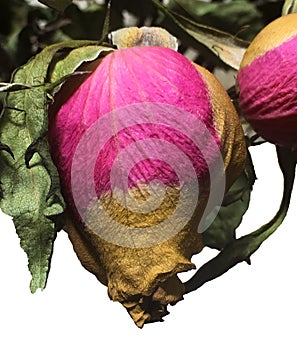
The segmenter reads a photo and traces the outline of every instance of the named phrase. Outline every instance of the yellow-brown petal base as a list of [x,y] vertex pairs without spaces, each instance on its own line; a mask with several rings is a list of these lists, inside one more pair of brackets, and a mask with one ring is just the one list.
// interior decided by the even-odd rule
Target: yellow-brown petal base
[[[171,222],[173,235],[168,240],[168,233],[163,237],[164,232],[159,232],[162,242],[141,248],[126,247],[112,243],[105,238],[103,232],[112,232],[116,235],[124,235],[126,231],[120,232],[114,232],[112,227],[103,227],[111,224],[102,221],[102,217],[98,216],[99,209],[95,205],[89,209],[88,226],[83,230],[74,225],[69,215],[66,229],[76,252],[83,266],[98,277],[100,282],[108,286],[108,293],[111,299],[120,302],[124,305],[138,327],[142,327],[145,323],[159,321],[168,314],[167,305],[174,304],[183,298],[184,288],[176,274],[195,268],[195,266],[190,260],[193,254],[199,253],[203,247],[201,234],[197,232],[197,227],[205,205],[207,197],[205,193],[200,198],[199,203],[192,218],[188,218],[185,212],[185,219],[188,223],[178,234],[174,234],[175,223]],[[123,227],[153,227],[172,214],[172,204],[178,202],[179,189],[168,188],[166,199],[157,210],[158,214],[145,217],[132,212],[127,215],[127,210],[119,206],[115,199],[107,194],[105,199],[100,204],[108,213],[113,220],[120,222]],[[133,196],[143,195],[143,186],[138,189],[132,189]],[[146,242],[150,241],[150,232],[147,237],[141,238]],[[95,232],[89,227],[95,227],[102,230]]]

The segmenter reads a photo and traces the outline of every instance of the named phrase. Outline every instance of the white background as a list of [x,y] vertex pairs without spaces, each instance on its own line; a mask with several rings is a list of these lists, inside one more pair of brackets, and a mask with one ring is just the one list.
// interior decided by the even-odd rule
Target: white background
[[[297,242],[297,190],[295,186],[289,213],[283,224],[278,230],[252,257],[252,265],[240,264],[221,277],[203,286],[197,291],[185,296],[184,300],[169,308],[170,314],[164,318],[165,322],[145,325],[142,331],[136,327],[125,310],[120,304],[110,301],[106,292],[106,287],[102,285],[80,265],[64,232],[59,233],[55,244],[51,270],[46,289],[33,295],[29,291],[30,274],[27,269],[27,262],[25,254],[19,246],[19,242],[10,218],[1,213],[0,252],[0,349],[11,350],[85,349],[90,350],[110,348],[108,349],[184,349],[188,346],[205,350],[224,349],[233,350],[270,349],[297,349],[296,323],[297,319],[297,256],[296,252]],[[282,190],[282,177],[277,165],[273,145],[265,144],[251,150],[258,178],[252,194],[251,205],[238,232],[245,234],[265,223],[272,217],[278,208]],[[216,252],[205,249],[202,253],[195,257],[194,262],[199,266]],[[191,276],[192,272],[186,274],[183,281]]]

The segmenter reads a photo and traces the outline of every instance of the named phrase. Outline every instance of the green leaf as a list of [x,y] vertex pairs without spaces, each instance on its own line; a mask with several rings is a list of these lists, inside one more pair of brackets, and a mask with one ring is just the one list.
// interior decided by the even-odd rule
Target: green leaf
[[282,10],[282,14],[283,16],[291,13],[296,13],[297,11],[297,1],[295,0],[286,0],[283,6]]
[[41,3],[56,10],[60,12],[63,12],[68,6],[72,4],[72,0],[37,0]]
[[244,171],[235,182],[225,196],[223,203],[215,219],[207,230],[203,234],[203,239],[204,245],[213,248],[220,250],[224,248],[236,238],[236,230],[242,221],[242,218],[249,206],[250,200],[250,195],[255,179],[255,175],[251,158],[249,157]]
[[[5,152],[0,152],[0,178],[3,195],[0,204],[2,210],[7,214],[12,216],[22,247],[28,255],[29,267],[32,277],[30,288],[33,293],[39,288],[43,289],[46,283],[54,241],[57,230],[57,219],[64,210],[65,206],[63,198],[60,191],[59,176],[50,156],[46,136],[48,120],[47,111],[47,90],[53,85],[46,83],[50,64],[57,53],[82,47],[87,46],[86,52],[92,51],[94,58],[94,50],[90,50],[91,41],[68,41],[49,46],[23,66],[16,71],[13,77],[12,86],[23,85],[30,87],[24,90],[9,92],[6,98],[6,105],[0,121],[0,142],[12,152],[14,159]],[[79,64],[78,59],[67,69],[70,74]],[[81,51],[80,63],[84,61],[83,51]],[[101,48],[96,51],[101,53]],[[90,55],[86,55],[89,60]]]
[[188,34],[197,41],[205,46],[219,57],[222,61],[233,69],[238,70],[244,54],[247,48],[249,43],[223,31],[217,30],[217,29],[200,24],[176,13],[171,11],[163,5],[158,0],[152,0],[154,4]]

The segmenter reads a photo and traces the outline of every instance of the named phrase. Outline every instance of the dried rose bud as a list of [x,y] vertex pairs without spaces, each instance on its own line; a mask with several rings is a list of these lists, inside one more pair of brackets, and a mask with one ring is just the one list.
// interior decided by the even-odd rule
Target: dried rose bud
[[[160,320],[167,314],[167,304],[173,304],[182,299],[184,287],[176,274],[196,267],[190,260],[192,255],[200,252],[203,247],[201,234],[204,228],[205,214],[221,203],[225,191],[242,171],[246,156],[245,141],[236,111],[224,89],[212,74],[171,49],[156,46],[146,47],[142,46],[116,50],[100,60],[92,74],[57,107],[49,126],[49,141],[53,158],[60,174],[63,193],[68,205],[69,217],[67,230],[76,252],[84,267],[96,275],[99,280],[108,287],[109,296],[126,307],[136,324],[141,328],[144,323]],[[69,85],[60,92],[64,100],[69,93]]]
[[292,149],[297,149],[297,14],[293,13],[279,18],[267,25],[254,39],[248,48],[243,58],[238,75],[238,83],[240,91],[240,106],[244,116],[260,136],[273,143]]

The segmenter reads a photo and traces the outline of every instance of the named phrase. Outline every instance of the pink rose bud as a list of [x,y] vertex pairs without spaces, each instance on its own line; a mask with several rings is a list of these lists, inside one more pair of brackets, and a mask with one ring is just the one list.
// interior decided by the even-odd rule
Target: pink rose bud
[[267,25],[254,39],[248,48],[243,58],[238,75],[238,83],[240,91],[239,100],[241,109],[245,117],[259,135],[268,141],[292,149],[297,149],[297,14],[293,13],[279,18]]
[[97,62],[93,73],[73,92],[69,93],[70,86],[66,84],[59,94],[64,102],[54,106],[54,114],[50,122],[48,135],[52,156],[60,174],[63,193],[68,206],[69,217],[67,230],[75,250],[83,265],[108,287],[108,293],[113,300],[120,301],[127,309],[137,325],[141,328],[144,323],[159,320],[167,314],[166,305],[175,303],[182,298],[184,288],[176,274],[196,267],[190,260],[193,254],[200,252],[203,246],[201,236],[206,224],[205,217],[215,206],[221,204],[225,191],[240,174],[244,166],[246,155],[244,136],[235,110],[226,92],[214,76],[172,49],[154,46],[148,47],[141,46],[116,50]]

